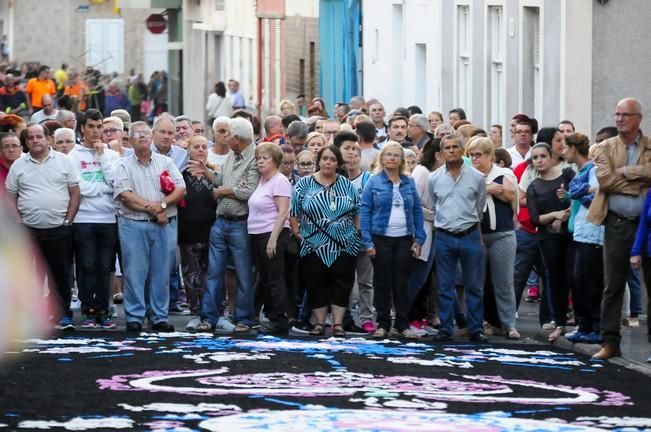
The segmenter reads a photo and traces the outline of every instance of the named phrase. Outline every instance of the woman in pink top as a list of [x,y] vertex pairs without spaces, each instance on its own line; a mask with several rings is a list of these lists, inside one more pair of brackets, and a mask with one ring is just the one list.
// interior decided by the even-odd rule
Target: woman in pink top
[[287,332],[287,316],[288,300],[287,289],[284,273],[284,259],[289,237],[289,210],[291,191],[290,181],[279,170],[283,157],[282,150],[272,142],[259,145],[256,149],[257,166],[261,176],[258,186],[248,201],[249,213],[247,224],[255,260],[255,265],[260,275],[260,281],[256,295],[256,303],[264,303],[264,311],[270,322],[262,327],[259,331],[268,334],[283,334]]

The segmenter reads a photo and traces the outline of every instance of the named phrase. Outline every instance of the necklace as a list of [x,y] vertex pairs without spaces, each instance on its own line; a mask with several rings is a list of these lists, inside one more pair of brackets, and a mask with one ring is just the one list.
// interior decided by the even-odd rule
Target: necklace
[[332,187],[332,185],[331,185],[327,188],[329,189],[328,193],[329,193],[330,202],[330,206],[329,206],[331,211],[335,211],[337,207],[336,201],[336,197],[335,192]]

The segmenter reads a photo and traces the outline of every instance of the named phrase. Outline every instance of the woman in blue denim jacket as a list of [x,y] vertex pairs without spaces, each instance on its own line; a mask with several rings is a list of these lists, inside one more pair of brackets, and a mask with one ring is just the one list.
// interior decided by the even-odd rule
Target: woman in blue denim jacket
[[381,150],[374,176],[369,181],[363,192],[360,217],[362,243],[367,255],[373,257],[375,298],[378,327],[372,337],[385,338],[391,333],[391,311],[392,301],[396,313],[395,328],[404,338],[419,338],[416,334],[409,329],[407,286],[413,256],[419,256],[421,247],[426,237],[423,227],[423,216],[422,205],[415,186],[414,180],[405,174],[405,160],[403,148],[397,142],[389,142]]

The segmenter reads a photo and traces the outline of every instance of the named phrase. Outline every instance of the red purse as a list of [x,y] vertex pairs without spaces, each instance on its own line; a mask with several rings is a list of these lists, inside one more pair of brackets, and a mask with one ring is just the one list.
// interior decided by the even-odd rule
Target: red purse
[[[175,189],[175,184],[168,171],[164,170],[160,176],[160,183],[162,192],[166,195],[171,194]],[[178,202],[178,207],[182,208],[186,206],[186,201],[183,199]]]

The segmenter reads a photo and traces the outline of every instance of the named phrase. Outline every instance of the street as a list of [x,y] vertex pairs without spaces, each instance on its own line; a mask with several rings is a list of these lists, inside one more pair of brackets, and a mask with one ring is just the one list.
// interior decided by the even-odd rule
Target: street
[[[648,430],[651,426],[649,377],[616,363],[590,360],[589,356],[537,342],[526,325],[523,341],[505,343],[504,338],[492,338],[490,345],[469,344],[465,338],[457,337],[453,343],[410,342],[394,340],[378,341],[360,338],[327,338],[251,336],[244,337],[222,336],[205,333],[136,333],[96,331],[61,332],[49,338],[28,340],[20,353],[9,354],[0,374],[1,402],[0,424],[7,429],[216,431],[221,430],[392,430],[537,430]],[[174,317],[178,331],[186,317]]]

